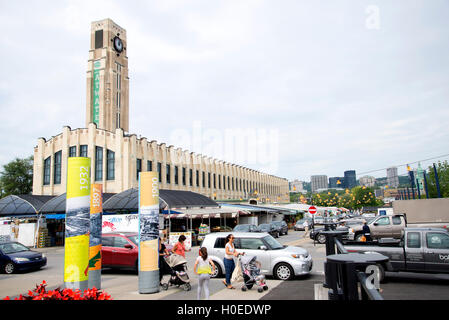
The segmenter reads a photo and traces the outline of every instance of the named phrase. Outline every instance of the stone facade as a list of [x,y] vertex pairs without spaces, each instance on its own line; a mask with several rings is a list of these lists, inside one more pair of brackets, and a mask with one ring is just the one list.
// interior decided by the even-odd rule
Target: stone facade
[[[186,190],[196,192],[217,200],[236,200],[259,199],[259,202],[288,202],[289,196],[289,187],[288,180],[215,159],[161,143],[132,135],[125,134],[122,129],[117,129],[113,132],[96,128],[96,124],[90,123],[88,128],[81,128],[72,130],[67,126],[63,128],[63,132],[47,141],[40,137],[34,151],[33,195],[58,195],[66,192],[67,160],[69,156],[81,156],[82,146],[87,150],[87,155],[91,160],[91,182],[103,184],[104,193],[117,193],[132,188],[138,187],[138,163],[140,163],[140,171],[161,171],[159,187],[163,189],[176,190]],[[57,161],[58,154],[61,158]]]

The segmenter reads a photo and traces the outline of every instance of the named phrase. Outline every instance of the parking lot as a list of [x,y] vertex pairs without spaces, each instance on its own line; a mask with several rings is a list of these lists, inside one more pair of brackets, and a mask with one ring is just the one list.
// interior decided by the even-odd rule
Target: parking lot
[[[245,292],[239,290],[240,286],[236,285],[236,290],[227,289],[223,286],[222,279],[211,279],[209,287],[211,300],[315,300],[314,291],[315,284],[322,284],[324,279],[325,246],[320,244],[314,244],[312,240],[302,238],[304,232],[291,230],[288,235],[281,236],[278,240],[285,245],[294,245],[306,248],[313,257],[314,264],[312,272],[309,276],[297,277],[291,281],[280,281],[270,277],[266,278],[269,290],[259,294],[255,289]],[[138,276],[131,271],[103,270],[102,275],[102,289],[109,293],[114,300],[157,300],[161,299],[180,300],[196,300],[197,288],[197,278],[193,271],[193,265],[198,253],[198,247],[193,247],[191,251],[186,253],[189,268],[188,272],[192,286],[192,291],[184,291],[180,288],[172,287],[166,291],[162,290],[154,294],[138,294]],[[382,296],[387,300],[430,300],[449,299],[449,275],[423,275],[406,273],[396,274],[388,273],[387,283],[381,284]],[[12,297],[26,293],[44,280],[48,283],[48,288],[55,288],[63,285],[64,247],[53,247],[49,248],[35,249],[46,253],[48,260],[48,265],[41,270],[32,272],[8,275],[0,273],[0,298],[7,296]]]

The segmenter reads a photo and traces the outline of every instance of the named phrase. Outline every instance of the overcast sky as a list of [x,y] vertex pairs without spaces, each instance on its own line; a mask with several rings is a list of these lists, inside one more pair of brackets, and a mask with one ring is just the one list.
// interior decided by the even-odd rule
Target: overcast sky
[[[438,156],[449,153],[449,2],[445,0],[361,1],[287,1],[214,0],[106,1],[0,1],[1,52],[0,107],[3,122],[0,128],[0,166],[15,158],[31,155],[39,137],[49,138],[60,133],[65,125],[75,128],[85,127],[86,75],[91,22],[109,18],[127,30],[130,86],[130,132],[158,142],[209,155],[286,178],[310,181],[310,175],[342,176],[345,170],[353,169],[360,173]],[[242,132],[247,148],[234,148],[234,154],[224,147],[228,132]],[[371,173],[377,177],[386,176],[385,170]],[[194,142],[200,132],[200,144]],[[398,173],[406,172],[403,166]]]

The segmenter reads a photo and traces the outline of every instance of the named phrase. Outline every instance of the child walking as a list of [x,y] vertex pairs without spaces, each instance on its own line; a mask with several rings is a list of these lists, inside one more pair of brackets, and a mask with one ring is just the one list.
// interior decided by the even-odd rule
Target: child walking
[[197,299],[200,300],[202,292],[204,291],[204,296],[207,301],[209,298],[209,282],[211,275],[211,273],[215,272],[215,266],[212,260],[208,256],[207,249],[206,247],[202,247],[199,252],[200,254],[196,260],[194,266],[194,272],[199,275],[198,282],[198,286]]

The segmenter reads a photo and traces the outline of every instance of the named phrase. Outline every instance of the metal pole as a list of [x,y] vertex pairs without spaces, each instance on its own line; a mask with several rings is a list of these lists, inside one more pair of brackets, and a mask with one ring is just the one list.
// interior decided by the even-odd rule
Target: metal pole
[[437,171],[435,164],[436,163],[433,163],[433,167],[435,176],[436,186],[437,190],[437,194],[438,198],[441,198],[441,194],[440,189],[439,179]]
[[409,187],[407,187],[407,199],[410,200],[410,194]]
[[426,171],[424,171],[424,184],[426,196],[427,199],[429,199],[429,195],[427,182]]

